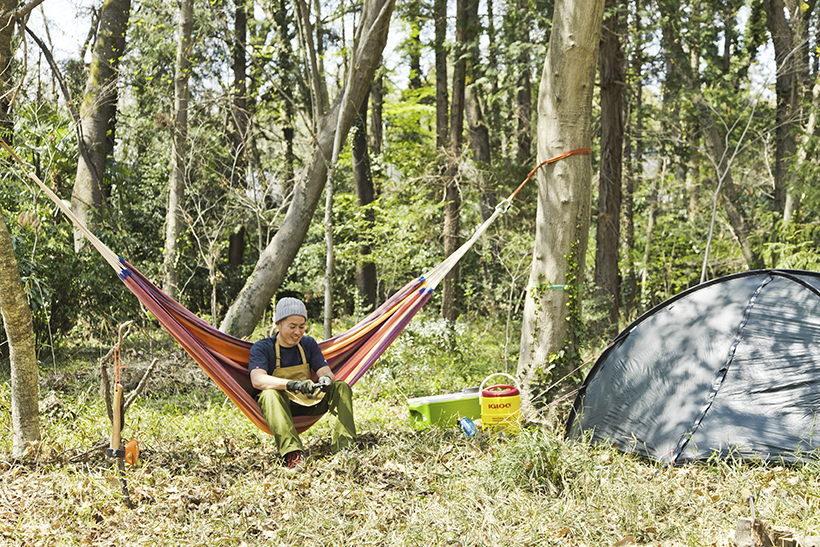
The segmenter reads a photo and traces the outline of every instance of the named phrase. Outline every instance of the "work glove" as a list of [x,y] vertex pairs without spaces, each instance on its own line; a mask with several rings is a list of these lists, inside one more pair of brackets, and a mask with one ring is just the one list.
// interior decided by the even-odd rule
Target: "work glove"
[[328,392],[333,382],[329,375],[323,375],[319,380],[317,384],[318,388],[324,392]]
[[287,389],[294,392],[298,391],[306,395],[310,395],[316,390],[316,385],[309,379],[301,381],[293,380],[288,381],[287,385]]

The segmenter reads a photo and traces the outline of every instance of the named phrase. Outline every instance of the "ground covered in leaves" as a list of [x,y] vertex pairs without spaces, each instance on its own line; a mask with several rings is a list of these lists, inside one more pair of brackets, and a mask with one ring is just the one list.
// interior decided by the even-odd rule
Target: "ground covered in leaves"
[[[17,546],[108,545],[374,545],[432,546],[515,545],[729,545],[738,517],[749,517],[750,510],[741,493],[746,488],[755,494],[757,517],[805,534],[820,534],[820,482],[815,465],[788,467],[720,461],[668,469],[603,448],[563,441],[555,424],[531,423],[516,436],[478,435],[469,439],[456,427],[418,429],[409,419],[406,404],[399,396],[372,398],[379,391],[365,381],[357,384],[355,401],[359,434],[357,450],[329,455],[329,430],[323,420],[303,436],[310,456],[303,472],[293,475],[284,472],[270,438],[255,429],[184,355],[161,362],[148,389],[130,408],[123,437],[139,439],[142,453],[138,465],[121,471],[101,450],[110,429],[105,406],[94,385],[94,370],[77,373],[43,373],[42,439],[24,460],[10,458],[10,396],[8,383],[0,384],[0,414],[6,433],[0,452],[0,544]],[[139,376],[139,366],[128,373]]]

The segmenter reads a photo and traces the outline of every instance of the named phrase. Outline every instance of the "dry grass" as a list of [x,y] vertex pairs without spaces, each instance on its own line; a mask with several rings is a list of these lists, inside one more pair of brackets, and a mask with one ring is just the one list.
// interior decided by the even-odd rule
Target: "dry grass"
[[[729,545],[737,518],[751,512],[739,493],[746,487],[757,495],[757,517],[802,533],[820,534],[820,483],[815,465],[792,468],[715,461],[710,464],[665,468],[603,448],[562,441],[552,428],[534,425],[509,438],[482,435],[467,439],[457,428],[413,429],[402,401],[371,401],[365,383],[356,387],[359,449],[333,456],[329,454],[329,430],[323,421],[304,435],[310,456],[305,471],[295,476],[284,474],[270,439],[256,430],[233,406],[195,380],[196,389],[177,386],[176,406],[163,399],[142,398],[131,408],[124,436],[141,440],[142,454],[139,466],[125,469],[134,509],[125,508],[116,466],[98,451],[83,455],[107,434],[108,422],[98,395],[87,389],[51,398],[43,417],[43,439],[26,461],[11,461],[7,436],[0,447],[0,544],[18,545],[374,545],[430,546],[447,545],[612,545],[630,535],[638,545]],[[8,384],[0,390],[0,412],[8,429]]]

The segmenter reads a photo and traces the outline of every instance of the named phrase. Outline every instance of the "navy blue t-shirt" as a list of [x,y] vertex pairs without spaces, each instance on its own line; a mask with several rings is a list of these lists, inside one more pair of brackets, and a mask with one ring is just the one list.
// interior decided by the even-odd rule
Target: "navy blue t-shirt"
[[[249,372],[258,368],[269,374],[274,371],[276,364],[275,339],[278,333],[272,336],[258,341],[251,346],[248,367]],[[315,372],[327,365],[326,361],[316,340],[305,334],[300,341],[310,368]],[[287,347],[280,345],[281,368],[301,365],[303,361],[297,346]]]

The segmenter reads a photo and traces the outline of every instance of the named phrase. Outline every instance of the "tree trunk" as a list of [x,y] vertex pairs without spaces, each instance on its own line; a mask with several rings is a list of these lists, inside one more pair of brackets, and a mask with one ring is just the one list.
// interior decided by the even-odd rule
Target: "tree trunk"
[[12,145],[13,133],[13,120],[10,115],[13,92],[13,81],[14,71],[12,67],[13,56],[12,51],[12,41],[15,29],[14,12],[18,2],[12,0],[0,0],[0,38],[0,83],[0,119],[0,132],[8,144]]
[[40,440],[38,373],[32,317],[28,301],[25,295],[10,235],[2,215],[0,215],[0,308],[10,351],[12,403],[12,456],[21,457],[26,453],[26,443]]
[[440,154],[447,143],[448,131],[448,115],[449,105],[447,81],[447,54],[445,45],[447,25],[447,0],[434,0],[435,41],[434,45],[436,77],[436,147]]
[[[12,456],[16,458],[23,457],[26,452],[26,443],[40,441],[38,372],[32,316],[22,283],[11,237],[4,219],[0,212],[0,308],[9,348],[11,376],[12,414]],[[13,92],[12,47],[16,1],[0,0],[0,86],[0,134],[8,144],[12,143],[13,120],[11,114]]]
[[[531,155],[532,140],[531,136],[532,98],[532,90],[530,68],[530,56],[528,47],[522,47],[517,61],[519,73],[517,83],[517,158],[520,163],[525,165],[529,163]],[[529,41],[527,20],[528,8],[527,0],[518,0],[519,20],[519,40],[523,44]]]
[[[471,40],[470,32],[469,15],[477,12],[477,0],[457,0],[456,31],[452,93],[452,102],[450,106],[450,150],[445,178],[444,215],[444,226],[443,233],[445,257],[449,257],[460,246],[460,218],[461,198],[459,188],[459,177],[464,124],[465,89],[467,65],[467,49]],[[460,267],[457,263],[445,277],[442,284],[442,316],[448,320],[455,320],[458,315],[458,283],[460,275]]]
[[280,93],[282,97],[281,118],[280,122],[282,127],[283,136],[284,169],[282,195],[287,196],[293,188],[294,178],[294,166],[295,162],[294,147],[295,130],[293,125],[294,113],[294,95],[293,91],[294,83],[292,74],[293,68],[293,53],[291,42],[292,37],[288,29],[287,8],[288,4],[286,0],[280,0],[274,15],[274,19],[278,28],[278,62],[280,71]]
[[[624,180],[622,223],[624,234],[623,251],[627,262],[625,300],[627,323],[640,312],[640,306],[637,276],[634,262],[635,250],[634,195],[636,188],[640,186],[643,179],[643,133],[642,129],[643,119],[642,114],[643,34],[641,20],[642,0],[635,0],[633,39],[632,77],[631,84],[633,88],[634,104],[634,123],[630,121],[631,117],[627,115],[626,143],[624,149],[624,162],[628,172]],[[631,156],[634,148],[634,162]]]
[[[91,161],[89,165],[81,155],[78,160],[77,171],[72,196],[72,210],[81,222],[89,226],[94,226],[93,210],[99,211],[103,205],[103,191],[102,184],[106,161],[113,149],[115,121],[117,104],[117,67],[124,52],[126,31],[130,13],[130,0],[105,0],[102,6],[99,28],[94,46],[81,109],[83,139]],[[75,250],[79,251],[84,245],[83,233],[75,228],[74,233]]]
[[[366,94],[356,120],[352,144],[352,167],[359,207],[367,207],[362,233],[367,233],[371,230],[375,220],[372,208],[368,207],[373,201],[375,197],[375,192],[371,172],[367,145],[368,141],[367,128],[368,97]],[[357,266],[356,281],[357,290],[366,309],[375,309],[376,299],[376,265],[369,257],[372,251],[369,243],[360,244],[360,261]]]
[[179,239],[184,229],[184,221],[182,210],[184,198],[187,151],[188,109],[189,91],[188,84],[191,64],[189,57],[192,46],[191,38],[193,23],[193,0],[182,0],[180,7],[179,36],[174,82],[175,99],[172,150],[172,166],[169,184],[169,193],[166,217],[166,235],[164,265],[163,291],[173,298],[177,298],[178,272],[176,266]]
[[[357,36],[361,37],[353,54],[355,58],[354,68],[347,76],[351,81],[346,99],[343,103],[344,92],[340,92],[324,119],[317,133],[313,155],[305,167],[304,174],[295,187],[291,204],[276,235],[262,253],[252,273],[221,324],[221,330],[239,337],[251,334],[281,283],[305,236],[326,182],[328,163],[333,151],[334,138],[338,127],[342,140],[346,137],[358,113],[360,104],[370,89],[372,80],[380,61],[395,0],[372,0],[365,3]],[[336,123],[341,115],[341,124]]]
[[[580,287],[584,279],[584,266],[590,219],[591,182],[592,174],[590,156],[582,155],[568,158],[539,170],[536,239],[523,319],[518,375],[528,392],[530,384],[547,374],[559,377],[575,364],[577,353],[576,346],[580,316]],[[592,101],[604,4],[604,0],[556,0],[551,35],[538,96],[538,158],[549,158],[567,150],[590,146],[591,134]],[[563,291],[545,290],[551,284],[565,284],[570,289]]]
[[[807,80],[809,63],[808,32],[808,24],[816,1],[807,2],[792,0],[764,0],[767,24],[774,45],[776,66],[776,110],[775,141],[774,190],[773,209],[777,217],[783,218],[786,208],[787,195],[791,192],[792,165],[797,151],[797,137],[800,131],[800,125],[804,87]],[[794,208],[793,202],[789,208],[791,213]]]
[[[234,77],[232,111],[232,117],[234,128],[233,142],[234,164],[232,175],[233,184],[244,189],[247,185],[248,153],[248,135],[249,125],[247,71],[247,11],[246,0],[235,0],[234,42],[232,46],[232,65]],[[229,264],[236,266],[241,265],[243,261],[245,242],[245,225],[241,225],[229,234],[229,247],[228,252]]]
[[384,90],[383,75],[379,74],[372,84],[370,94],[371,98],[369,144],[371,153],[375,156],[379,156],[382,152],[383,130],[383,106]]
[[606,0],[606,11],[608,15],[603,25],[600,50],[601,154],[599,176],[595,266],[594,279],[599,295],[608,299],[608,314],[600,329],[606,338],[614,336],[618,331],[620,290],[619,271],[620,221],[624,125],[623,120],[623,88],[625,80],[624,61],[620,38],[623,27],[623,0]]

